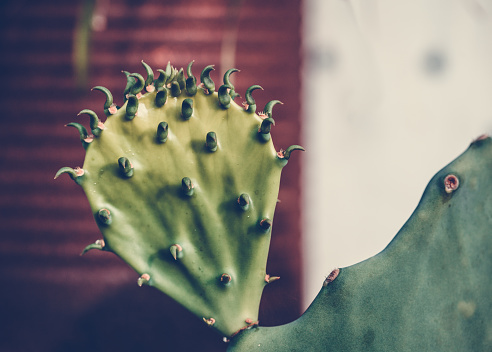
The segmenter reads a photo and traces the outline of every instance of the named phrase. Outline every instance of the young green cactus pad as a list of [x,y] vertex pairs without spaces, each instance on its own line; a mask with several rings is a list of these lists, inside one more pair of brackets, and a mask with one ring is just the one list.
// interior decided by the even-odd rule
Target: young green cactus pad
[[492,139],[484,135],[473,141],[467,151],[435,175],[427,187],[416,210],[387,248],[376,256],[353,266],[332,271],[315,300],[305,313],[296,321],[280,327],[256,327],[244,332],[231,342],[228,351],[431,351],[474,351],[492,351]]
[[229,77],[236,69],[228,70],[224,76],[224,83],[215,93],[215,84],[210,76],[213,66],[207,66],[201,73],[201,83],[199,87],[191,71],[192,63],[188,66],[186,80],[183,69],[178,70],[168,64],[155,80],[153,70],[143,62],[147,78],[124,71],[127,81],[124,91],[124,105],[117,107],[108,89],[98,86],[93,89],[105,94],[104,112],[109,117],[103,124],[94,111],[82,110],[80,114],[89,116],[92,136],[78,123],[68,124],[78,129],[86,154],[83,167],[74,169],[66,167],[59,170],[56,177],[66,173],[84,189],[103,238],[88,246],[83,252],[94,249],[116,253],[138,273],[135,280],[140,286],[150,285],[166,293],[227,337],[256,324],[262,290],[268,282],[266,268],[272,222],[277,201],[281,170],[286,164],[292,151],[303,149],[295,145],[277,153],[270,138],[270,122],[267,128],[262,125],[264,121],[272,121],[272,104],[267,104],[264,114],[256,114],[252,91],[261,87],[253,86],[246,92],[247,108],[241,107],[233,101],[237,96]]

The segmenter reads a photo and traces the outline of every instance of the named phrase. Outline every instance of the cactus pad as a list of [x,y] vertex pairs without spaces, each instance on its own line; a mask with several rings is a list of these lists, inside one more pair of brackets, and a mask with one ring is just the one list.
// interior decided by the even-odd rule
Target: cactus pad
[[231,342],[228,352],[249,351],[429,351],[456,352],[492,351],[492,343],[492,220],[492,139],[484,135],[476,139],[463,154],[435,175],[428,185],[416,210],[391,243],[379,254],[361,263],[332,271],[323,284],[321,291],[303,316],[291,323],[276,327],[256,327],[244,332]]
[[148,78],[126,72],[127,84],[124,93],[125,102],[120,108],[114,104],[112,94],[104,87],[94,87],[106,96],[104,111],[108,117],[103,124],[92,110],[82,110],[81,114],[89,114],[92,137],[80,124],[70,125],[77,128],[87,153],[82,168],[62,168],[56,176],[66,173],[83,188],[103,237],[83,250],[98,249],[115,253],[137,272],[136,283],[155,287],[168,295],[226,336],[231,336],[242,329],[255,325],[262,291],[267,282],[266,264],[272,225],[279,187],[281,170],[286,164],[292,150],[303,149],[297,145],[277,153],[270,138],[270,128],[262,128],[264,118],[271,119],[271,107],[267,103],[268,116],[256,113],[250,106],[255,104],[250,91],[261,87],[255,86],[247,92],[249,105],[246,109],[233,102],[237,95],[228,76],[237,69],[227,71],[222,86],[215,93],[215,84],[209,75],[214,66],[207,66],[201,73],[202,84],[197,87],[195,78],[191,72],[192,63],[187,67],[188,78],[169,64],[154,81],[153,69],[142,61]]

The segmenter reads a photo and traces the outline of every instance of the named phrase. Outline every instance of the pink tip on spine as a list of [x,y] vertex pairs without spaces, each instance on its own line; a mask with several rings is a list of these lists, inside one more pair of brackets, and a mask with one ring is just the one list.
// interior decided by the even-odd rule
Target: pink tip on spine
[[117,110],[117,109],[116,105],[113,104],[108,110],[111,115],[112,115],[116,114]]

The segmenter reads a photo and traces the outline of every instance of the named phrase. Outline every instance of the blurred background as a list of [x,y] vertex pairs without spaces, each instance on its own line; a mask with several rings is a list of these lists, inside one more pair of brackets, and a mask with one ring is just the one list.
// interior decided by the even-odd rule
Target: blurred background
[[363,260],[381,251],[395,235],[416,207],[427,183],[434,174],[465,150],[471,141],[482,134],[492,132],[492,0],[394,0],[390,1],[362,0],[339,1],[305,0],[303,20],[303,87],[302,112],[303,142],[308,152],[303,155],[303,178],[301,182],[303,198],[303,307],[307,306],[319,290],[319,282],[335,267],[347,266]]
[[60,166],[81,166],[85,154],[75,130],[63,126],[78,119],[77,112],[88,107],[102,116],[104,96],[89,89],[100,84],[112,90],[116,103],[121,103],[126,79],[121,70],[143,73],[142,59],[154,69],[165,68],[168,61],[179,68],[194,60],[196,73],[208,64],[216,64],[212,77],[217,83],[229,67],[242,70],[231,77],[239,93],[256,83],[265,89],[254,94],[260,110],[272,98],[285,103],[274,107],[276,125],[272,133],[277,149],[301,143],[308,152],[294,154],[283,172],[267,271],[282,278],[265,289],[260,314],[260,325],[279,325],[296,319],[310,303],[332,269],[353,264],[381,251],[411,214],[431,176],[464,150],[473,138],[492,129],[492,0],[359,0],[220,0],[200,1],[116,0],[42,1],[5,0],[0,3],[0,66],[2,70],[0,161],[0,352],[178,350],[225,351],[227,345],[200,321],[153,288],[136,286],[136,274],[112,254],[91,252],[80,258],[80,250],[100,237],[83,192],[68,177],[52,180]]

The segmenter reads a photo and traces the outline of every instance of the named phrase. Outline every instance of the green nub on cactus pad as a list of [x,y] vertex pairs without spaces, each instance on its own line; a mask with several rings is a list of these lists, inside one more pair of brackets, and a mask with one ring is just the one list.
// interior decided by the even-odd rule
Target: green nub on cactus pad
[[271,103],[266,106],[267,113],[257,114],[252,107],[256,107],[251,91],[262,87],[254,86],[247,91],[247,108],[240,106],[233,101],[238,96],[228,77],[236,68],[226,72],[223,85],[215,93],[215,84],[210,76],[213,66],[207,66],[200,75],[203,84],[196,86],[196,78],[191,74],[192,63],[188,64],[186,80],[183,72],[168,64],[166,70],[158,70],[159,76],[153,81],[154,74],[150,66],[142,62],[148,78],[126,72],[127,84],[124,88],[124,104],[119,108],[113,101],[113,95],[104,87],[94,87],[107,96],[103,108],[108,120],[102,123],[95,112],[85,109],[80,113],[90,115],[92,136],[86,138],[87,131],[76,124],[87,154],[82,168],[61,167],[56,176],[66,173],[83,188],[103,237],[87,247],[82,253],[95,249],[116,253],[137,272],[136,284],[153,286],[170,296],[227,337],[256,324],[262,291],[267,282],[266,265],[275,207],[277,202],[281,171],[293,151],[303,149],[296,145],[277,152],[269,136],[271,123],[262,123],[265,117],[272,120]]

